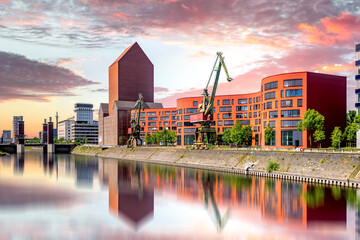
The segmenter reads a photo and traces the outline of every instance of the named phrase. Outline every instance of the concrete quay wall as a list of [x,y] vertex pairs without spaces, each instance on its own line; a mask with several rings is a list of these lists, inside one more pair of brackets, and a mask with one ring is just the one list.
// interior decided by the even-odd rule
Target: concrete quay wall
[[[296,181],[354,187],[360,187],[360,153],[318,152],[307,152],[252,150],[226,150],[222,149],[206,150],[195,150],[172,147],[143,147],[139,148],[113,147],[103,150],[99,147],[79,146],[74,149],[72,153],[79,154],[128,160],[183,167],[196,168],[240,174],[246,174],[264,177],[286,179]],[[269,161],[275,161],[280,164],[278,171],[272,172],[267,172],[266,169]],[[248,171],[245,171],[245,167],[252,162],[256,165]]]

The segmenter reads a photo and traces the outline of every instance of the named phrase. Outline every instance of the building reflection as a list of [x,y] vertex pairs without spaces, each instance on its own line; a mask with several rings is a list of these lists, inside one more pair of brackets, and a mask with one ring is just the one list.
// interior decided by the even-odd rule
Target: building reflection
[[14,174],[15,175],[22,175],[24,172],[24,162],[25,164],[24,157],[24,153],[20,153],[22,154],[14,154],[12,155],[14,167],[13,166]]

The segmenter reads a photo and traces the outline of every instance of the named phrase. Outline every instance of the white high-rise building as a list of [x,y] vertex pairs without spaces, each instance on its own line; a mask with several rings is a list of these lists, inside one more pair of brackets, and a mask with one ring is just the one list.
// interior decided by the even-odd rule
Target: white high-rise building
[[18,134],[18,123],[19,121],[23,121],[23,116],[13,116],[13,137],[12,135],[13,139],[12,142],[15,142],[15,138]]
[[58,138],[64,138],[66,140],[71,140],[71,127],[74,123],[75,122],[74,117],[64,120],[59,122],[58,125]]
[[75,117],[75,121],[78,122],[86,122],[92,124],[93,122],[93,104],[77,103],[75,105],[74,111],[76,115]]

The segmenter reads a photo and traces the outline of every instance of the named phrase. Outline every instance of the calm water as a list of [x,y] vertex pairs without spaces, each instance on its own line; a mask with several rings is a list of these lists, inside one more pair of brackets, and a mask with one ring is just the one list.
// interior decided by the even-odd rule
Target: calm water
[[63,154],[48,155],[32,150],[19,157],[15,155],[0,157],[0,239],[170,239],[331,239],[358,239],[360,228],[359,194],[356,190],[333,187],[311,186],[306,184],[252,177],[246,177],[196,170],[120,161],[111,159]]

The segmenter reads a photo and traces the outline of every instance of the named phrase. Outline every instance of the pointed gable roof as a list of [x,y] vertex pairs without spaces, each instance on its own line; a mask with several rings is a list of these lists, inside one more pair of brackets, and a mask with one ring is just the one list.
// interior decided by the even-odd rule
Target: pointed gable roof
[[116,63],[118,63],[130,50],[134,48],[138,48],[143,52],[146,57],[150,62],[152,64],[150,60],[147,56],[143,51],[142,49],[136,41],[135,43],[134,43],[124,50],[121,54],[110,66],[110,67]]

